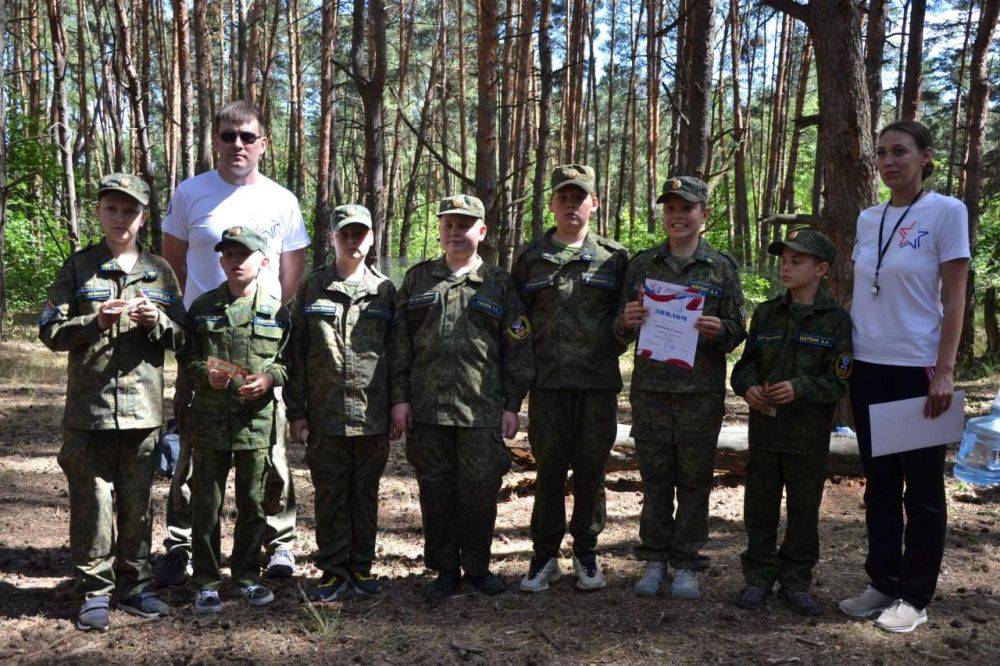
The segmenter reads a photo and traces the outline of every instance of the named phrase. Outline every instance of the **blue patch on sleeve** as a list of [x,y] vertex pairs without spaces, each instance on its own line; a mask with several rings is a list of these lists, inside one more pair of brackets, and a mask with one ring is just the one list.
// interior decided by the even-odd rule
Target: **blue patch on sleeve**
[[42,329],[55,318],[60,314],[60,311],[50,300],[41,314],[39,321],[39,328]]

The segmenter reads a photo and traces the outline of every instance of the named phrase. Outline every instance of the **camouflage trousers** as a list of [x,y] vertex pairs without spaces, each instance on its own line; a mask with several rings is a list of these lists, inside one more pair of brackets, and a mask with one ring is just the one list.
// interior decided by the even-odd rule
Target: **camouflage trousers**
[[592,553],[596,547],[598,536],[604,529],[606,518],[604,483],[606,463],[617,432],[617,392],[612,390],[532,390],[529,399],[529,419],[528,436],[537,465],[536,488],[531,519],[531,532],[535,555],[546,559],[557,556],[566,528],[566,518],[564,492],[568,470],[573,469],[573,511],[568,529],[573,537],[573,551],[578,554]]
[[496,506],[503,475],[510,468],[510,456],[498,430],[490,428],[471,428],[414,423],[406,444],[406,455],[416,474],[419,487],[422,521],[425,543],[425,565],[432,570],[458,572],[461,568],[468,576],[479,576],[488,572],[496,514]]
[[[812,570],[819,558],[819,539],[818,528],[819,512],[825,480],[826,455],[785,453],[751,448],[746,473],[744,518],[749,544],[741,556],[743,574],[747,584],[770,590],[776,581],[788,592],[808,591],[810,585]],[[783,490],[786,497],[787,521],[783,544],[777,549],[777,536]]]
[[315,490],[314,510],[318,551],[315,560],[317,567],[325,573],[345,576],[353,572],[369,573],[374,559],[376,543],[379,483],[388,458],[389,444],[387,435],[343,437],[311,434],[306,452],[306,457]]
[[[186,373],[180,372],[177,378],[174,400],[174,414],[177,421],[180,444],[179,456],[167,499],[167,537],[164,541],[165,551],[177,549],[190,552],[191,546],[192,508],[191,501],[192,452],[190,430],[192,426],[189,407],[193,393],[193,382]],[[296,506],[293,482],[286,456],[285,441],[285,413],[280,388],[275,388],[277,407],[276,425],[272,448],[272,469],[269,476],[266,505],[268,509],[265,543],[269,552],[281,548],[290,548],[295,539]]]
[[82,430],[65,428],[63,433],[64,441],[57,459],[67,478],[70,504],[70,546],[78,591],[88,597],[110,595],[116,588],[119,598],[126,598],[142,591],[152,581],[150,564],[151,522],[150,491],[157,463],[155,452],[160,429],[106,430]]
[[232,580],[239,585],[258,584],[260,570],[259,557],[263,544],[266,525],[264,501],[269,470],[269,450],[265,448],[234,451],[216,450],[198,447],[192,450],[192,531],[193,581],[196,589],[217,589],[221,583],[221,515],[228,475],[231,468],[235,468],[235,501],[237,512],[230,566]]
[[682,394],[633,390],[631,396],[633,415],[632,435],[635,439],[643,488],[643,503],[640,522],[640,545],[634,549],[638,560],[666,562],[675,569],[705,570],[710,560],[699,552],[708,539],[709,497],[712,485],[717,443],[724,413],[724,394]]

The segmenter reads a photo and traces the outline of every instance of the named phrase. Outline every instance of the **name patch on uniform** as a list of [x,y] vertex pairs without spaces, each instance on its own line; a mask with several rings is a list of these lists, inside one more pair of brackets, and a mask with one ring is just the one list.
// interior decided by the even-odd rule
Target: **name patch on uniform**
[[594,272],[596,273],[584,273],[582,276],[582,280],[586,285],[610,290],[614,290],[617,285],[614,277],[607,274]]
[[370,317],[380,318],[388,321],[392,321],[394,317],[394,309],[391,307],[383,304],[373,303],[368,306],[364,311],[364,315]]
[[837,356],[835,364],[835,373],[838,378],[843,379],[848,379],[852,373],[853,365],[853,355],[848,352],[844,352]]
[[339,312],[340,306],[339,304],[326,301],[316,301],[305,306],[303,309],[304,315],[334,316]]
[[773,331],[771,332],[765,332],[757,334],[756,339],[757,342],[763,344],[770,344],[782,342],[785,337],[785,331]]
[[407,303],[407,309],[412,309],[424,307],[434,304],[440,299],[440,292],[432,291],[420,294],[410,297]]
[[143,289],[142,292],[149,300],[165,305],[172,305],[176,300],[176,296],[174,293],[161,290],[149,289]]
[[197,323],[214,324],[224,319],[223,315],[217,314],[202,314],[194,316]]
[[723,297],[723,290],[718,286],[708,282],[696,280],[688,281],[688,286],[693,287],[701,291],[706,296],[713,296],[719,298]]
[[830,336],[824,336],[807,333],[799,333],[796,339],[797,343],[824,348],[832,348],[834,344],[834,338]]
[[531,334],[531,329],[530,322],[525,315],[520,315],[508,328],[508,335],[514,340],[521,341],[527,339]]
[[278,328],[285,328],[283,323],[272,318],[255,314],[252,320],[252,325],[255,327]]
[[549,274],[544,276],[535,278],[527,282],[524,288],[526,292],[533,292],[552,286],[554,283],[554,274]]
[[469,301],[472,307],[492,315],[499,318],[503,315],[503,306],[495,302],[479,296],[475,296]]
[[110,288],[90,287],[82,287],[75,292],[78,299],[93,301],[104,301],[110,299],[112,294]]

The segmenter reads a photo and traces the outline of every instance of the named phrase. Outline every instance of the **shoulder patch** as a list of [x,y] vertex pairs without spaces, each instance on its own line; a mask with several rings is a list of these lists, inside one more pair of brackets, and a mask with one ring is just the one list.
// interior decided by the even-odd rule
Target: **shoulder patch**
[[853,354],[849,352],[843,352],[837,356],[835,364],[835,375],[841,379],[847,379],[851,376],[853,368]]
[[530,337],[531,333],[531,327],[530,322],[525,315],[520,315],[517,319],[512,322],[508,328],[507,332],[510,338],[517,341],[522,341]]
[[470,306],[477,309],[499,318],[503,315],[504,309],[502,305],[492,300],[477,295],[470,298]]

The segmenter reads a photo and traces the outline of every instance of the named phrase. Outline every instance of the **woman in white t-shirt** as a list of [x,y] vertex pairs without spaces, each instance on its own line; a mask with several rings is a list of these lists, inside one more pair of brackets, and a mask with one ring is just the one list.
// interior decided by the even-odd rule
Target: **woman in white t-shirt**
[[960,200],[923,189],[923,181],[933,172],[931,135],[925,126],[909,120],[887,125],[878,136],[877,157],[879,174],[891,193],[891,201],[864,210],[858,218],[854,260],[854,288],[852,306],[854,361],[850,390],[861,458],[866,477],[865,500],[869,546],[865,566],[871,581],[863,593],[839,603],[841,611],[855,618],[877,618],[879,628],[898,633],[911,631],[928,620],[925,608],[933,597],[943,555],[946,526],[946,503],[944,483],[945,445],[872,458],[869,405],[927,395],[925,417],[936,418],[951,405],[955,361],[962,325],[967,275],[970,257],[966,208]]

